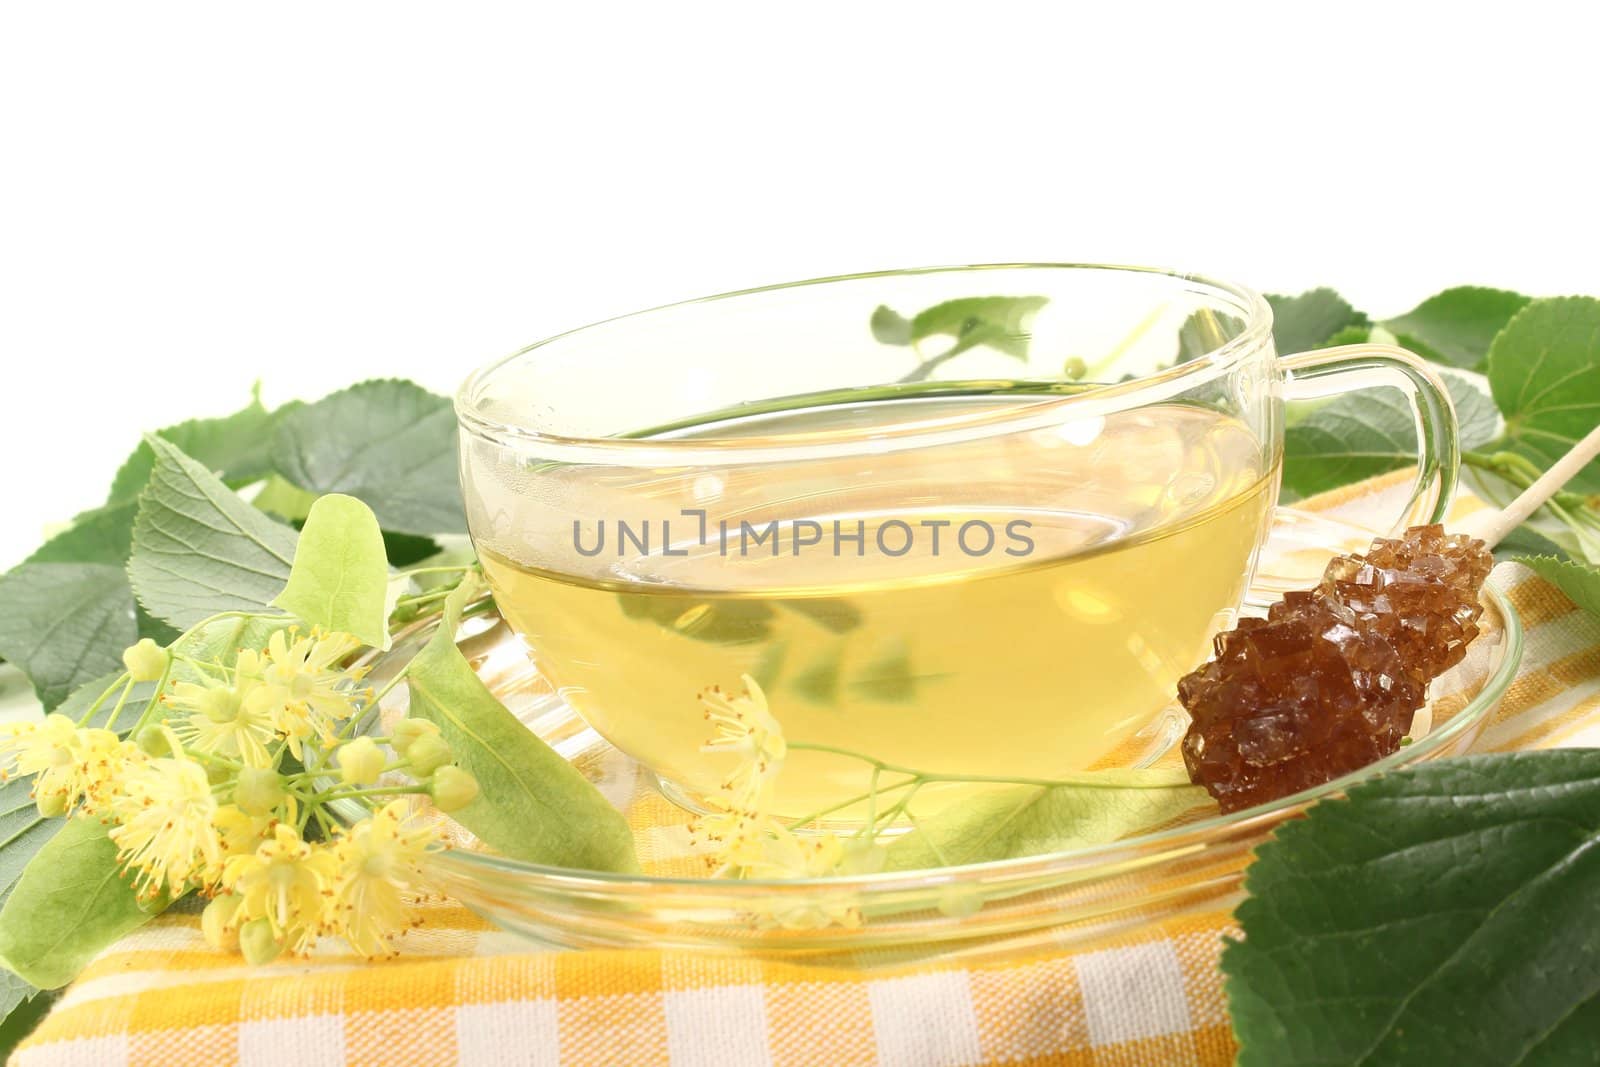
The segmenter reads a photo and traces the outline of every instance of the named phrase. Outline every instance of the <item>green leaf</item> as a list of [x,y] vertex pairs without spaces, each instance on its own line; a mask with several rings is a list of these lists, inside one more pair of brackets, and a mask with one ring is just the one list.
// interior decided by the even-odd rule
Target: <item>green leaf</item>
[[1490,288],[1465,286],[1446,290],[1428,299],[1408,313],[1386,321],[1381,324],[1398,338],[1400,344],[1432,360],[1467,369],[1477,370],[1482,368],[1493,340],[1517,312],[1530,303],[1530,298],[1513,292]]
[[46,710],[53,708],[78,686],[119,666],[121,651],[138,640],[138,623],[126,576],[119,565],[106,563],[24,563],[0,579],[0,654],[27,674]]
[[1600,1015],[1600,793],[1600,750],[1566,750],[1446,759],[1355,785],[1344,799],[1323,802],[1279,828],[1246,872],[1247,899],[1236,912],[1244,940],[1228,943],[1221,960],[1242,1067],[1369,1064],[1477,1067],[1592,1062]]
[[[1495,400],[1504,415],[1510,446],[1546,468],[1600,422],[1600,300],[1589,296],[1535,300],[1517,313],[1491,344],[1488,360],[1488,376]],[[1584,467],[1566,486],[1570,490],[1588,493],[1600,492],[1600,459]]]
[[926,309],[915,316],[910,323],[910,342],[916,343],[935,336],[949,336],[955,340],[954,346],[937,355],[947,357],[982,344],[1021,360],[1027,360],[1032,320],[1049,301],[1047,296],[993,296],[954,299]]
[[383,536],[371,509],[355,498],[339,494],[321,496],[312,507],[297,543],[291,572],[286,587],[271,603],[314,626],[351,633],[365,644],[382,649],[389,648],[387,597],[389,578]]
[[0,1026],[0,1057],[9,1061],[10,1054],[22,1040],[29,1036],[52,1007],[57,997],[56,993],[40,991],[16,976],[0,969],[0,1014],[5,1017]]
[[14,777],[0,786],[0,908],[8,901],[31,858],[67,824],[63,819],[48,819],[40,815],[31,794],[32,777]]
[[1366,324],[1367,318],[1331,289],[1316,288],[1294,296],[1268,294],[1266,298],[1274,314],[1273,333],[1278,353],[1285,355],[1307,351],[1322,346],[1344,328]]
[[390,566],[398,568],[413,566],[439,554],[443,549],[439,543],[428,537],[384,531],[382,536],[386,555]]
[[912,344],[912,321],[885,305],[879,305],[874,311],[870,320],[870,328],[875,339],[884,344],[900,346]]
[[1372,327],[1367,324],[1355,324],[1343,327],[1333,334],[1315,346],[1319,349],[1372,342]]
[[139,600],[151,613],[180,628],[187,628],[215,614],[227,611],[260,611],[278,595],[289,577],[296,540],[295,533],[244,502],[211,473],[172,444],[156,437],[148,439],[157,459],[149,485],[140,498],[128,573]]
[[451,402],[406,380],[367,381],[285,414],[278,427],[275,442],[279,473],[297,488],[321,494],[343,493],[360,498],[372,508],[385,530],[424,535],[465,531],[457,471],[457,428]]
[[[10,897],[29,860],[67,824],[62,819],[47,819],[40,815],[30,794],[32,779],[18,777],[0,784],[0,909]],[[0,970],[0,1016],[6,1020],[0,1027],[0,1036],[12,1030],[14,1013],[20,1027],[27,1013],[20,1010],[33,1003],[40,990],[16,975]],[[0,1055],[6,1050],[5,1041],[0,1037]],[[25,1035],[31,1024],[11,1044]]]
[[1556,586],[1576,605],[1600,619],[1600,567],[1552,556],[1524,555],[1515,557],[1516,561],[1528,567],[1549,583]]
[[[1337,397],[1286,428],[1284,488],[1290,496],[1308,496],[1416,463],[1415,434],[1411,409],[1398,389],[1372,389]],[[1473,449],[1493,439],[1498,431],[1498,417],[1493,403],[1465,374],[1441,373],[1457,410],[1462,448]]]
[[1536,556],[1551,557],[1558,561],[1567,561],[1573,558],[1564,547],[1535,528],[1526,523],[1510,532],[1492,549],[1496,562],[1522,561],[1523,557]]
[[317,494],[300,489],[291,484],[280,475],[272,474],[251,501],[253,506],[290,522],[303,521],[309,513],[310,507],[318,498]]
[[[245,485],[265,477],[271,470],[274,415],[260,404],[258,388],[245,408],[227,417],[190,420],[156,431],[156,436],[170,442],[201,464],[218,473],[224,482],[232,486]],[[147,484],[156,459],[148,443],[142,441],[116,474],[107,504],[133,503]]]
[[90,816],[72,817],[37,853],[26,866],[0,912],[0,963],[33,985],[46,989],[58,988],[72,981],[92,957],[123,935],[144,924],[151,917],[119,870],[116,846],[108,839],[106,826]]
[[[235,665],[239,651],[245,649],[259,650],[265,648],[273,634],[294,625],[294,619],[283,615],[242,614],[224,616],[210,620],[192,630],[174,646],[175,650],[190,659],[229,668]],[[174,676],[182,679],[183,664],[174,666]]]
[[1106,771],[1083,775],[1083,782],[1050,787],[1008,786],[989,791],[919,822],[919,829],[894,842],[888,849],[887,870],[912,870],[1036,855],[1112,842],[1170,821],[1208,801],[1204,790],[1190,784],[1181,772],[1151,771]]
[[126,562],[131,548],[133,527],[136,510],[134,503],[125,502],[117,505],[109,505],[80,514],[67,529],[57,534],[32,554],[25,562],[73,562],[106,563],[120,566]]
[[593,870],[629,872],[639,870],[628,823],[591,782],[513,716],[480,681],[455,644],[455,633],[465,602],[478,591],[469,580],[446,600],[445,614],[435,637],[412,661],[407,674],[411,715],[436,723],[460,766],[476,777],[482,789],[476,800],[451,815],[486,844],[512,858],[550,865]]

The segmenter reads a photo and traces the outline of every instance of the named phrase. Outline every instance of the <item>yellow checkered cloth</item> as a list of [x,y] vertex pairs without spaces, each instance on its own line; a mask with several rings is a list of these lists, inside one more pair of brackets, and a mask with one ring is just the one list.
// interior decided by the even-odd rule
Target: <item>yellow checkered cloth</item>
[[[897,1067],[987,1064],[1214,1065],[1231,1063],[1234,1053],[1217,966],[1223,935],[1232,929],[1227,908],[1192,912],[1104,940],[994,964],[926,964],[898,972],[861,972],[657,951],[535,951],[450,901],[424,905],[421,927],[406,938],[400,959],[371,964],[329,947],[308,959],[255,968],[207,948],[194,913],[164,915],[104,952],[70,988],[12,1060],[27,1067],[260,1064],[491,1064],[710,1067],[879,1064]],[[1522,672],[1477,744],[1483,750],[1600,744],[1600,624],[1518,565],[1504,565],[1491,578],[1518,606],[1528,633]],[[1357,520],[1391,497],[1399,478],[1387,478],[1316,501],[1324,513]],[[1464,498],[1456,517],[1483,505]]]

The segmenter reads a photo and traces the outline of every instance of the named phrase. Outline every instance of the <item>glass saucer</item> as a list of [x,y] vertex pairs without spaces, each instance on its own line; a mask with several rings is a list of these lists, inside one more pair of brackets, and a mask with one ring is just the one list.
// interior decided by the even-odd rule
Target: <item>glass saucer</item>
[[[433,885],[499,926],[543,945],[572,948],[674,948],[863,967],[896,965],[923,959],[994,958],[1096,939],[1195,908],[1226,906],[1237,891],[1251,850],[1273,827],[1316,800],[1385,771],[1467,749],[1514,678],[1522,652],[1521,626],[1511,603],[1496,589],[1485,587],[1483,629],[1464,662],[1437,681],[1413,725],[1410,745],[1354,774],[1282,800],[1225,816],[1209,806],[1156,830],[1105,845],[960,867],[795,881],[740,881],[705,877],[705,858],[694,853],[684,826],[690,815],[661,794],[652,776],[585,726],[536,671],[520,642],[485,600],[460,631],[459,644],[481,679],[517,717],[596,784],[632,825],[645,875],[621,875],[535,865],[490,853],[444,815],[452,848],[435,853],[429,872]],[[371,664],[375,682],[404,661],[434,632],[431,621],[414,627]],[[383,701],[386,722],[404,713],[407,697],[401,685]],[[853,910],[864,918],[854,927],[827,921]]]

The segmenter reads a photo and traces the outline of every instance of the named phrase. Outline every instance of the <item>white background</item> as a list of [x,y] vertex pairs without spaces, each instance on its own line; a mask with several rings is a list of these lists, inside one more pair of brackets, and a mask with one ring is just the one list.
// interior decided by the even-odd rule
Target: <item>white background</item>
[[1450,283],[1494,284],[1540,294],[1600,291],[1595,53],[1600,11],[1593,3],[1496,5],[1481,17],[1467,4],[1010,4],[972,1],[954,9],[925,4],[571,5],[561,14],[475,4],[9,4],[0,19],[0,357],[6,401],[0,421],[0,567],[26,555],[45,526],[97,502],[140,429],[239,407],[259,377],[269,403],[319,394],[369,375],[407,375],[447,392],[473,365],[563,328],[683,297],[827,273],[940,263],[1043,259],[1150,263],[1199,270],[1278,292],[1331,283],[1373,314],[1394,314]]

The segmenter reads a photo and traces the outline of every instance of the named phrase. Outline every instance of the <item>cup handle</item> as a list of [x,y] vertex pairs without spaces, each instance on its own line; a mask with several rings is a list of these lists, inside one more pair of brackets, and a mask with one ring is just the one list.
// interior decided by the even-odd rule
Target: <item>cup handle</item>
[[1284,375],[1283,393],[1286,401],[1319,399],[1371,388],[1396,388],[1406,398],[1415,425],[1417,461],[1414,480],[1395,518],[1386,526],[1348,523],[1329,515],[1279,506],[1274,515],[1273,530],[1257,567],[1250,600],[1259,600],[1271,594],[1316,583],[1331,554],[1364,549],[1374,534],[1394,536],[1413,524],[1443,522],[1456,490],[1460,461],[1457,419],[1447,388],[1439,375],[1420,358],[1406,350],[1383,344],[1358,344],[1283,356],[1279,363]]

